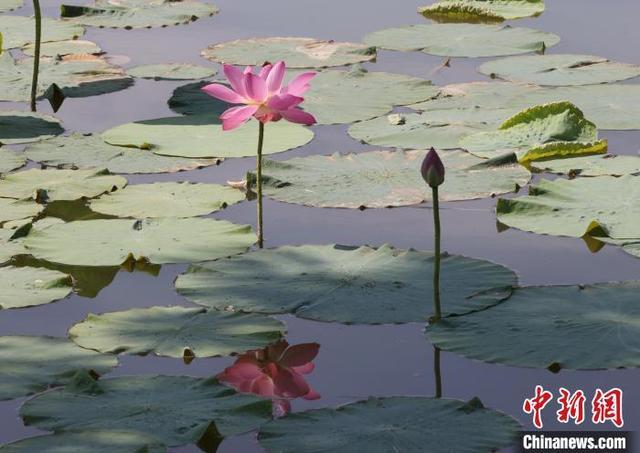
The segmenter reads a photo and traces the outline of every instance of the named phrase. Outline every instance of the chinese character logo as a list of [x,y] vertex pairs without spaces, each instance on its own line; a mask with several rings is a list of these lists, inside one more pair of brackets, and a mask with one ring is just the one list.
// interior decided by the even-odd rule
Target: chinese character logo
[[536,428],[541,429],[543,426],[541,415],[542,411],[553,398],[553,393],[544,390],[542,386],[537,385],[535,389],[535,396],[529,399],[525,399],[523,406],[523,411],[528,414],[533,414],[533,423]]

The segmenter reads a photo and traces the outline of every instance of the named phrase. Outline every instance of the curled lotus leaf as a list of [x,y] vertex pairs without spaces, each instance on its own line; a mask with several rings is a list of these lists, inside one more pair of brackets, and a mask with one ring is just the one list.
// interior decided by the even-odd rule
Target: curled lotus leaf
[[[271,198],[285,202],[317,207],[350,208],[355,209],[403,206],[418,204],[431,200],[432,193],[420,175],[419,166],[427,151],[419,150],[403,151],[375,151],[349,154],[315,155],[280,161],[266,160],[263,165],[264,193]],[[447,178],[440,190],[440,198],[444,201],[455,201],[482,198],[514,191],[527,184],[531,176],[528,170],[511,160],[487,161],[460,150],[453,150],[439,153],[447,170]]]
[[[321,321],[351,324],[370,324],[424,322],[430,317],[432,309],[432,280],[422,277],[430,273],[434,262],[432,252],[395,249],[387,245],[379,248],[332,245],[306,245],[266,249],[208,263],[193,266],[176,280],[176,287],[179,293],[194,303],[219,310],[273,314],[278,313],[292,313],[299,317]],[[442,290],[443,311],[446,315],[461,314],[486,308],[508,297],[517,278],[514,272],[495,263],[461,256],[449,255],[442,258],[443,273]],[[253,269],[250,275],[245,274],[248,268]]]
[[561,369],[602,369],[632,367],[640,367],[640,326],[634,321],[640,314],[639,281],[618,282],[581,286],[549,286],[516,288],[510,298],[486,311],[473,313],[464,317],[446,318],[427,327],[427,336],[438,348],[482,361],[522,367],[547,368],[556,372]]
[[374,60],[376,56],[375,49],[361,43],[341,42],[330,40],[320,40],[311,38],[291,37],[270,37],[266,38],[255,38],[235,40],[212,45],[202,51],[202,56],[213,61],[239,65],[261,65],[266,62],[272,62],[284,60],[289,68],[320,68],[346,65]]
[[65,4],[61,5],[61,15],[65,22],[97,27],[122,28],[128,29],[137,28],[164,27],[173,25],[186,24],[201,18],[212,16],[218,12],[218,8],[210,4],[192,0],[96,0],[93,6],[81,6]]
[[480,72],[494,78],[498,78],[515,82],[530,83],[545,86],[565,86],[599,84],[624,80],[640,76],[640,66],[617,62],[605,58],[588,55],[559,54],[547,54],[543,55],[537,55],[515,56],[487,62],[478,67]]
[[27,170],[3,175],[0,179],[0,197],[24,200],[31,199],[41,202],[47,202],[67,200],[75,200],[83,198],[91,198],[123,188],[128,182],[125,178],[111,174],[105,170],[70,170],[40,169],[34,168]]
[[522,111],[509,118],[495,131],[478,132],[461,138],[460,146],[475,155],[487,158],[495,157],[510,152],[517,153],[519,162],[526,164],[534,161],[605,153],[607,149],[607,140],[598,140],[596,125],[585,118],[581,110],[569,102],[559,102],[535,106]]
[[237,225],[226,221],[200,218],[162,218],[137,220],[129,219],[98,219],[55,224],[42,229],[32,229],[24,239],[24,246],[37,258],[56,263],[81,266],[119,266],[126,262],[134,262],[142,261],[156,264],[200,262],[242,253],[257,240],[249,225]]
[[271,418],[271,402],[254,396],[238,394],[213,378],[205,379],[183,376],[163,376],[151,375],[121,377],[94,381],[87,377],[81,380],[79,376],[67,387],[44,393],[26,402],[20,412],[25,424],[52,431],[122,429],[150,433],[169,446],[178,446],[197,442],[213,424],[221,436],[229,436],[253,430]]
[[372,397],[366,400],[358,401],[334,408],[326,408],[299,412],[271,421],[260,428],[258,439],[261,445],[267,452],[292,453],[304,451],[306,446],[313,445],[321,451],[343,452],[352,451],[367,451],[371,453],[384,453],[392,451],[415,453],[427,451],[435,453],[495,451],[516,443],[521,427],[515,419],[503,413],[485,408],[477,397],[467,403],[459,400],[422,397],[398,397],[376,398]]
[[[48,139],[60,134],[64,131],[59,120],[51,116],[32,112],[19,111],[13,110],[4,110],[0,112],[0,144],[15,144],[31,142]],[[0,166],[0,174],[9,170],[3,170],[7,164],[3,162]],[[8,153],[2,153],[8,155]]]
[[1,336],[0,341],[0,360],[3,365],[0,369],[0,400],[6,400],[29,395],[46,390],[47,388],[67,384],[75,374],[81,371],[92,371],[100,375],[108,372],[117,365],[117,358],[111,355],[102,354],[80,348],[65,338],[61,338],[38,336]]
[[505,25],[455,24],[418,24],[386,29],[374,32],[365,36],[364,42],[369,45],[388,50],[405,51],[419,51],[438,56],[463,57],[486,57],[512,55],[533,52],[539,52],[558,43],[560,39],[557,35],[532,29]]
[[441,23],[499,23],[503,21],[540,15],[545,9],[544,0],[440,0],[431,5],[418,8],[418,13],[431,20]]
[[107,313],[97,315],[91,314],[83,321],[73,326],[69,331],[70,339],[81,347],[105,353],[146,355],[151,354],[179,358],[184,358],[225,356],[263,348],[270,344],[279,340],[285,329],[284,324],[274,318],[263,315],[209,311],[203,308],[173,307],[154,307]]
[[181,182],[158,182],[147,184],[141,184],[129,186],[122,190],[101,197],[90,202],[91,210],[104,214],[118,217],[145,218],[176,217],[190,217],[204,215],[220,210],[245,199],[245,194],[231,187],[212,184]]
[[132,148],[112,145],[107,143],[98,136],[73,133],[68,136],[62,136],[35,144],[27,146],[25,153],[26,157],[45,166],[72,169],[105,168],[111,172],[128,174],[139,173],[169,173],[200,168],[219,164],[222,159],[193,159],[158,155],[147,149]]

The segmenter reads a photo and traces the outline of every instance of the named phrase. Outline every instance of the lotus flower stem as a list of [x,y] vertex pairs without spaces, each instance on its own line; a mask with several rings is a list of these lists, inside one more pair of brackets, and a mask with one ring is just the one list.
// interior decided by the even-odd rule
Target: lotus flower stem
[[440,356],[440,349],[434,345],[434,366],[435,388],[435,398],[442,398],[442,381],[441,370],[440,363],[441,365]]
[[441,246],[441,232],[439,208],[438,190],[438,186],[434,186],[432,189],[434,228],[434,261],[433,284],[433,289],[434,311],[433,322],[438,322],[441,318],[440,287]]
[[35,19],[35,42],[34,57],[32,81],[30,103],[31,111],[36,113],[36,103],[40,57],[41,37],[41,10],[39,0],[33,0],[33,4]]
[[257,218],[258,240],[258,248],[264,248],[263,227],[263,204],[262,181],[262,156],[264,137],[264,123],[258,120],[259,126],[257,154],[257,169],[256,173],[257,195]]

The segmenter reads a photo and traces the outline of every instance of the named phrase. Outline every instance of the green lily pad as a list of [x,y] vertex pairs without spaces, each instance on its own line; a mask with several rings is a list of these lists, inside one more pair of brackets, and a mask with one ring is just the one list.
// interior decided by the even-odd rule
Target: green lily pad
[[529,107],[543,103],[568,101],[576,105],[601,129],[625,130],[632,129],[640,129],[640,84],[610,84],[548,88],[502,82],[471,82],[473,83],[455,84],[442,87],[440,92],[430,100],[409,106],[415,110],[438,112],[454,109],[464,109],[470,116],[475,114],[479,120],[490,114],[489,109],[511,110],[513,114]]
[[26,159],[24,156],[5,149],[0,147],[0,174],[7,173],[23,166],[26,164]]
[[[231,131],[223,131],[216,115],[195,115],[186,117],[172,117],[125,124],[105,131],[102,135],[103,140],[110,144],[135,148],[148,149],[159,155],[194,158],[235,157],[255,156],[258,133],[258,122],[253,120],[242,126]],[[283,121],[268,124],[265,129],[265,138],[263,154],[273,154],[301,146],[311,141],[314,135],[312,131],[303,126]]]
[[442,149],[448,149],[459,148],[459,142],[461,138],[481,131],[486,131],[499,124],[511,115],[511,111],[497,109],[485,110],[485,115],[478,115],[477,112],[459,109],[450,109],[432,112],[393,114],[357,123],[351,126],[348,131],[349,135],[362,142],[378,146],[412,149],[423,148],[427,146]]
[[640,76],[640,66],[616,62],[601,57],[586,55],[562,54],[550,54],[545,55],[532,55],[511,57],[487,62],[479,66],[479,71],[494,78],[499,78],[516,82],[525,82],[539,85],[562,86],[599,84],[624,80]]
[[[35,42],[35,19],[31,17],[8,15],[2,15],[0,18],[0,29],[3,35],[2,48],[9,49],[20,48]],[[64,22],[59,20],[43,17],[42,20],[42,43],[75,39],[84,34],[84,30],[81,26]]]
[[78,221],[53,225],[41,230],[32,230],[24,240],[25,247],[37,258],[57,263],[81,266],[116,266],[128,261],[148,261],[155,264],[199,262],[242,253],[257,240],[249,225],[237,225],[226,221],[197,218],[180,219],[176,218],[157,219],[134,220],[122,219],[105,219]]
[[235,40],[212,45],[202,51],[202,56],[213,61],[239,65],[261,65],[265,62],[285,61],[288,68],[319,68],[340,66],[374,60],[376,56],[375,49],[359,43],[319,40],[311,38],[289,37],[269,37],[267,38],[255,38]]
[[244,200],[246,195],[236,189],[222,185],[184,182],[157,182],[159,183],[143,184],[129,186],[122,190],[100,198],[90,202],[90,208],[96,212],[119,217],[144,218],[177,217],[190,217],[204,215],[220,210]]
[[200,168],[219,164],[222,159],[193,159],[177,157],[161,156],[148,150],[110,145],[102,140],[99,136],[85,135],[75,133],[69,136],[60,137],[28,146],[25,150],[25,157],[49,167],[80,169],[95,168],[105,168],[114,173],[169,173]]
[[[110,64],[100,56],[86,55],[69,55],[60,59],[48,57],[41,58],[37,93],[39,97],[43,96],[48,87],[55,82],[67,97],[81,97],[92,96],[121,90],[131,85],[132,79],[125,74],[123,70]],[[30,100],[33,58],[26,58],[15,61],[8,52],[0,55],[0,83],[7,87],[0,96],[0,100],[7,101],[22,102]]]
[[67,22],[96,27],[127,28],[125,29],[139,28],[162,27],[189,23],[198,19],[214,15],[219,11],[215,6],[197,1],[189,0],[95,0],[94,6],[61,5],[61,16]]
[[23,6],[23,0],[0,0],[0,12],[4,12],[13,10],[19,8]]
[[20,241],[14,241],[10,240],[13,235],[16,231],[0,228],[0,264],[3,264],[10,260],[14,256],[22,254],[26,252]]
[[217,72],[215,68],[188,64],[174,63],[176,64],[158,64],[142,65],[127,69],[127,73],[132,77],[159,80],[182,80],[201,79],[214,76]]
[[74,200],[82,198],[92,198],[122,188],[127,184],[127,180],[120,176],[112,175],[105,170],[69,170],[35,169],[27,170],[3,175],[0,179],[0,197],[19,199],[32,199],[40,201]]
[[3,365],[0,369],[0,400],[6,400],[20,397],[43,391],[49,387],[63,385],[67,383],[79,371],[87,371],[92,370],[99,374],[107,373],[117,365],[117,359],[113,356],[101,354],[80,348],[64,338],[29,336],[0,336],[0,360]]
[[[303,109],[314,115],[319,124],[333,124],[354,122],[382,115],[388,112],[396,105],[406,105],[435,96],[439,89],[426,80],[398,74],[379,72],[371,72],[358,68],[348,71],[320,71],[311,82],[312,89],[304,95]],[[176,90],[169,102],[169,106],[178,113],[189,115],[198,114],[208,114],[215,117],[229,106],[200,91],[203,84],[189,84]]]
[[155,307],[94,315],[90,314],[84,321],[73,326],[69,331],[70,339],[83,348],[92,349],[100,352],[118,354],[122,353],[142,355],[153,354],[170,357],[183,358],[225,356],[263,348],[279,339],[285,330],[284,324],[273,318],[261,315],[209,311],[203,308],[174,307]]
[[477,398],[467,403],[458,400],[421,397],[402,397],[372,398],[333,408],[325,408],[296,413],[272,421],[261,427],[258,438],[261,445],[267,452],[294,453],[306,450],[310,444],[318,451],[344,452],[365,451],[372,453],[385,453],[394,451],[406,453],[415,453],[427,451],[435,453],[456,452],[483,452],[494,451],[516,443],[521,427],[517,421],[503,413],[484,408]]
[[542,180],[536,185],[530,188],[529,195],[511,199],[500,199],[496,207],[498,220],[505,225],[534,233],[575,237],[581,237],[587,234],[622,239],[640,238],[640,229],[638,220],[640,216],[640,207],[637,202],[640,192],[640,178],[628,175],[620,177],[603,176],[595,178],[577,178],[572,180],[556,179],[552,181]]
[[364,42],[369,45],[389,50],[406,51],[421,51],[432,55],[458,57],[487,57],[509,55],[541,51],[558,43],[560,39],[557,35],[532,29],[502,25],[448,24],[418,24],[386,29],[368,34],[364,37]]
[[463,317],[443,319],[427,328],[427,334],[433,343],[440,349],[487,362],[526,367],[547,368],[556,371],[560,369],[598,369],[640,366],[639,346],[640,326],[635,321],[640,314],[640,302],[638,298],[640,283],[636,281],[608,283],[585,286],[550,286],[517,288],[509,299],[486,311],[474,313]]
[[525,164],[534,161],[603,153],[607,150],[607,140],[598,140],[596,125],[585,118],[581,110],[569,102],[559,102],[535,106],[518,113],[505,121],[496,131],[479,132],[461,138],[459,143],[461,147],[478,156],[488,158],[495,157],[508,152],[515,152],[520,162]]
[[131,431],[101,430],[87,430],[89,431],[64,432],[28,438],[0,446],[0,453],[29,453],[33,452],[46,453],[82,453],[86,452],[99,453],[111,453],[115,451],[122,453],[165,453],[167,450],[164,444],[147,434]]
[[[433,265],[433,253],[412,250],[401,250],[386,246],[378,248],[331,245],[318,246],[306,245],[297,247],[289,246],[262,250],[204,264],[191,266],[188,272],[179,276],[175,283],[178,292],[192,302],[220,310],[231,310],[271,314],[280,313],[292,313],[302,318],[351,324],[366,324],[426,322],[433,310],[431,272]],[[514,272],[502,266],[486,261],[451,255],[443,256],[441,292],[444,314],[460,314],[489,307],[508,297],[517,278]]]
[[557,159],[534,163],[531,167],[539,171],[549,172],[563,175],[576,176],[614,176],[633,175],[640,174],[640,156],[616,155],[606,154],[604,155],[596,155],[566,159]]
[[[61,57],[69,55],[80,55],[84,54],[97,55],[102,53],[102,49],[94,42],[83,40],[68,40],[66,41],[59,41],[46,43],[42,43],[40,51],[41,57]],[[35,47],[32,43],[20,49],[27,55],[34,56]]]
[[[427,151],[377,151],[349,154],[315,155],[281,161],[265,160],[263,165],[264,193],[271,198],[285,202],[317,207],[352,208],[357,209],[402,206],[418,204],[431,200],[431,190],[424,182],[418,169]],[[440,189],[440,200],[445,201],[455,201],[481,198],[514,191],[527,184],[531,175],[524,167],[512,162],[489,162],[459,150],[439,153],[447,171],[447,177]]]
[[418,13],[427,18],[442,23],[497,23],[507,20],[536,16],[540,15],[545,9],[544,0],[441,0],[429,6],[418,8]]
[[[12,199],[0,198],[0,224],[16,220],[29,219],[36,216],[43,210],[43,206],[29,201],[22,201],[24,200],[17,201]],[[0,182],[0,188],[1,186],[1,180]]]
[[58,431],[97,429],[124,429],[150,433],[169,446],[178,446],[198,441],[213,423],[222,436],[234,435],[255,429],[271,417],[271,402],[253,396],[237,394],[213,378],[205,379],[182,376],[131,376],[108,379],[102,379],[83,388],[71,388],[57,389],[38,396],[26,402],[20,412],[26,425],[32,425],[40,429]]
[[51,116],[30,112],[11,110],[2,110],[0,113],[0,144],[14,144],[30,142],[47,139],[62,133],[64,130],[61,126],[59,120]]
[[35,268],[1,267],[0,272],[0,309],[22,308],[46,304],[66,297],[72,290],[72,280],[70,276],[56,271]]

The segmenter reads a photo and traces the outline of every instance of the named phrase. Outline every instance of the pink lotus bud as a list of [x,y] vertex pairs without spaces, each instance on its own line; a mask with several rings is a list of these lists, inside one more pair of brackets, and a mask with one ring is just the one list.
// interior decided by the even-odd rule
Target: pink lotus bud
[[442,162],[434,148],[431,148],[424,159],[421,166],[421,174],[424,180],[430,187],[434,188],[444,183],[445,169]]

